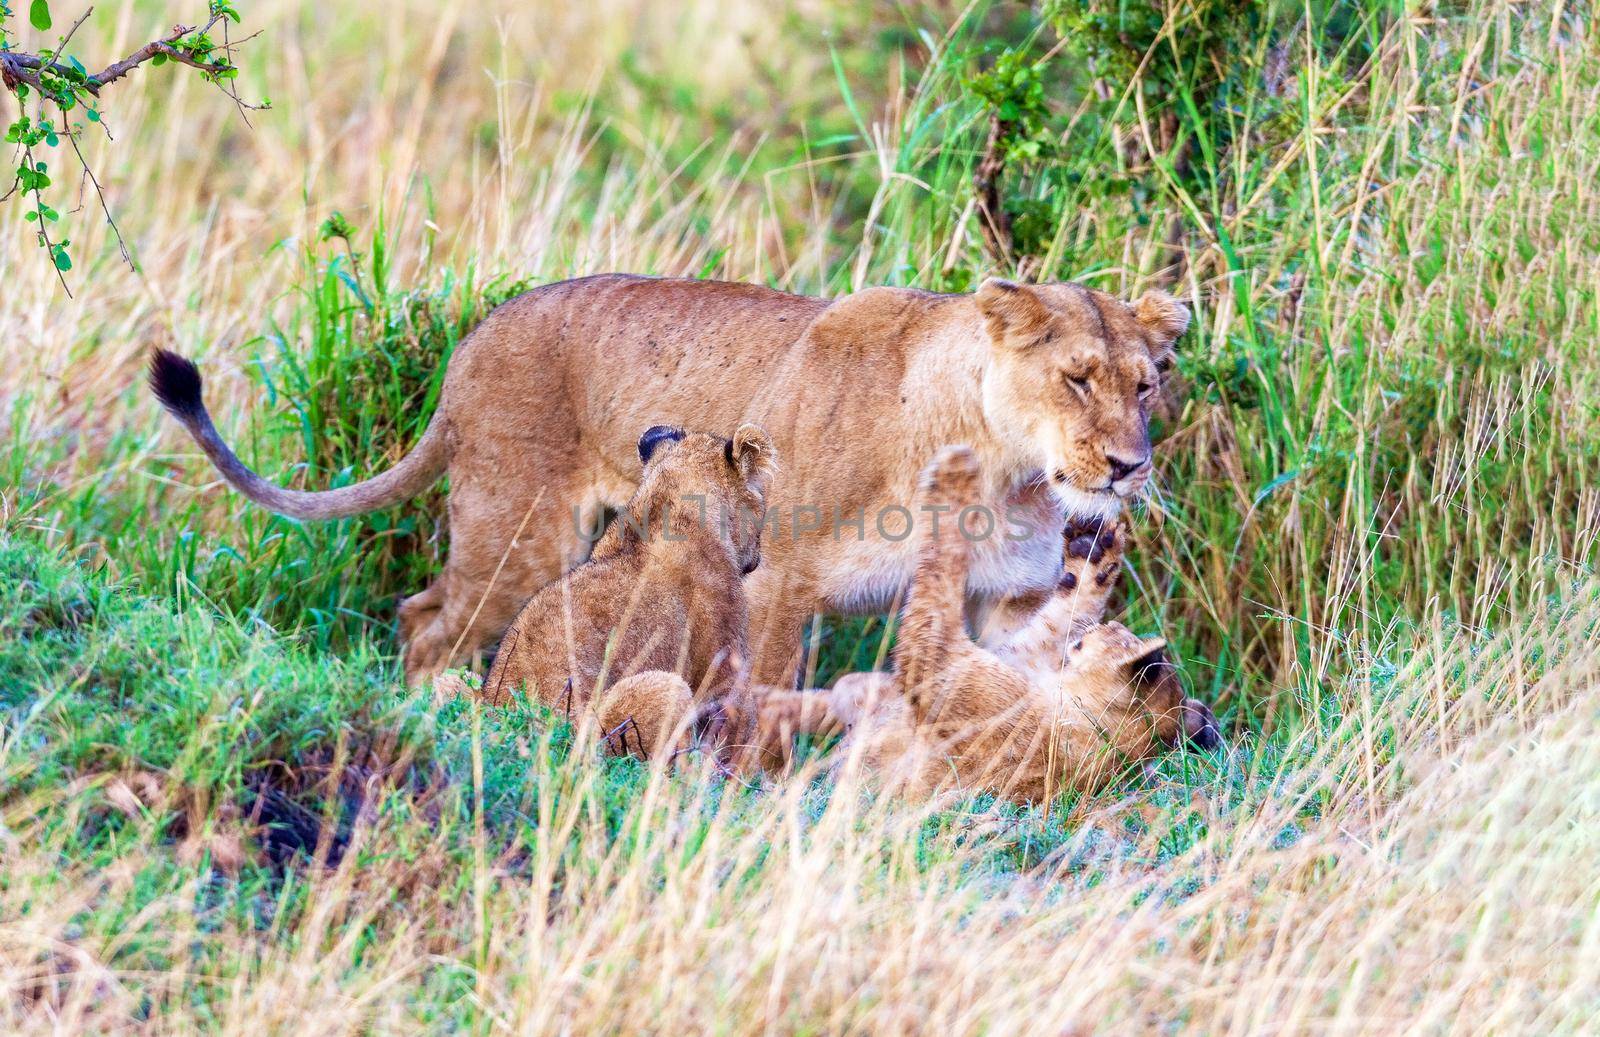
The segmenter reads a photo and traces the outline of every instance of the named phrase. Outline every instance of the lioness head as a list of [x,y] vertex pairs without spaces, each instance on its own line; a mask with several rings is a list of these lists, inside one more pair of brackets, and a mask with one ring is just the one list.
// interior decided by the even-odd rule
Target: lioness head
[[1009,440],[1024,447],[1030,464],[1037,465],[1068,512],[1082,516],[1112,518],[1120,511],[1122,500],[1139,492],[1152,472],[1148,419],[1173,356],[1174,342],[1188,328],[1188,309],[1162,291],[1149,292],[1130,305],[1105,293],[1068,283],[1029,286],[992,278],[982,283],[974,299],[985,320],[992,347],[983,387],[986,418]]
[[671,536],[694,535],[697,529],[724,538],[742,575],[752,572],[760,563],[760,529],[765,511],[766,488],[776,469],[776,451],[764,430],[752,424],[743,424],[728,438],[666,426],[653,426],[642,435],[637,446],[644,469],[642,479],[629,510],[653,524],[671,523]]

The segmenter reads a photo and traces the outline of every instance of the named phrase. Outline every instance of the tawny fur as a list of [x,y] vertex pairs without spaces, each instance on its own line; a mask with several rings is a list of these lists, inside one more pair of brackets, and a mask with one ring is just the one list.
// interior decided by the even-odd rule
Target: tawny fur
[[[221,440],[199,400],[199,376],[179,358],[159,355],[152,376],[158,393],[232,485],[269,508],[307,520],[354,514],[392,505],[448,472],[450,552],[444,572],[431,587],[403,603],[400,616],[408,679],[417,682],[493,644],[529,594],[587,556],[572,516],[591,522],[627,501],[641,477],[632,437],[651,424],[722,430],[750,420],[768,429],[787,466],[767,501],[777,519],[762,568],[750,579],[751,639],[760,680],[787,686],[799,654],[803,625],[814,612],[866,613],[890,608],[912,573],[923,523],[907,538],[893,519],[880,528],[877,517],[912,504],[920,465],[943,443],[970,443],[986,475],[972,497],[1028,536],[997,535],[975,547],[967,583],[974,604],[1053,587],[1060,575],[1060,532],[1067,515],[1110,517],[1150,474],[1148,419],[1175,341],[1188,324],[1187,310],[1161,292],[1147,294],[1131,305],[1074,283],[1028,286],[990,279],[970,296],[876,287],[831,302],[741,284],[605,275],[542,286],[499,307],[458,347],[449,364],[438,410],[415,450],[389,471],[352,487],[317,493],[283,490],[252,474]],[[861,513],[864,527],[835,526]]]
[[[639,489],[596,544],[592,558],[532,596],[506,632],[480,694],[494,705],[521,693],[575,718],[592,708],[614,750],[646,756],[683,747],[693,711],[738,705],[728,701],[742,692],[747,606],[741,577],[759,564],[763,493],[777,466],[770,439],[756,426],[742,425],[730,440],[704,433],[671,431],[651,446],[651,433],[640,442],[639,453],[648,457]],[[753,712],[735,710],[751,730],[735,727],[724,735],[731,740],[753,741]]]
[[[1095,789],[1132,762],[1145,759],[1186,737],[1207,745],[1220,744],[1215,718],[1202,702],[1185,698],[1175,674],[1161,657],[1162,639],[1137,637],[1120,624],[1100,622],[1121,561],[1123,534],[1108,523],[1104,529],[1069,536],[1066,573],[1056,592],[1027,622],[1016,625],[992,651],[972,642],[963,624],[963,592],[971,553],[969,541],[953,529],[927,539],[922,546],[893,655],[894,674],[855,674],[841,679],[825,697],[830,719],[847,730],[841,752],[859,754],[870,774],[901,791],[920,796],[947,789],[988,790],[1019,801],[1041,801],[1067,789]],[[963,447],[942,450],[923,476],[922,500],[959,507],[982,491],[977,455]]]

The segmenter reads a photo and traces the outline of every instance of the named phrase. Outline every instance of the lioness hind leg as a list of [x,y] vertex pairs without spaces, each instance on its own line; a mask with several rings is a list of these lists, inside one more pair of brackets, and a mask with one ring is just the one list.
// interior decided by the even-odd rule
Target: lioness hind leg
[[408,596],[400,601],[397,612],[399,632],[402,643],[410,645],[434,619],[445,597],[442,579],[434,582],[418,594]]
[[449,666],[468,664],[495,644],[529,596],[568,569],[588,546],[576,527],[571,509],[576,494],[552,493],[549,485],[541,487],[467,483],[452,487],[449,518],[450,544],[445,570],[413,612],[416,621],[405,651],[406,681],[414,687]]

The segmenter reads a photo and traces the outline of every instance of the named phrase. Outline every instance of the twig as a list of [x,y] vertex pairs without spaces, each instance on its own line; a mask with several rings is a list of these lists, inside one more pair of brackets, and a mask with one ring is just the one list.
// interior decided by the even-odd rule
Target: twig
[[[177,25],[168,36],[151,42],[123,59],[108,66],[99,73],[89,77],[88,90],[97,96],[100,88],[123,77],[140,65],[161,54],[172,60],[212,74],[219,74],[232,70],[233,66],[225,62],[206,63],[196,59],[186,52],[173,45],[183,37],[195,31],[193,27]],[[198,32],[206,33],[224,16],[216,13]]]
[[[97,98],[102,87],[125,76],[140,65],[159,55],[214,75],[231,71],[234,67],[227,62],[203,62],[174,45],[185,36],[196,31],[192,26],[176,25],[168,35],[145,45],[124,58],[109,65],[99,73],[89,76],[82,87]],[[71,79],[74,70],[52,59],[47,60],[36,54],[0,51],[0,69],[8,89],[14,89],[13,79],[26,83],[42,92],[46,92],[37,74],[37,70],[46,70]],[[217,15],[198,31],[203,33],[209,30],[221,16]],[[84,19],[80,18],[70,31],[74,32]]]
[[72,25],[61,39],[59,44],[55,49],[56,54],[64,53],[72,38],[92,13],[94,9],[91,4]]
[[[46,218],[42,201],[37,191],[34,191],[36,232],[42,241],[52,268],[57,274],[59,280],[69,299],[72,295],[60,267],[57,263],[55,249],[48,235]],[[29,169],[37,167],[30,146],[23,149]]]
[[130,268],[134,268],[131,256],[118,226],[108,207],[103,189],[86,158],[82,153],[76,138],[76,134],[71,131],[66,112],[61,111],[62,127],[61,133],[69,140],[84,172],[93,185],[105,216],[117,240],[121,256]]
[[605,741],[608,748],[614,748],[611,743],[612,736],[618,736],[620,748],[616,750],[618,755],[628,755],[629,751],[627,735],[631,727],[638,744],[640,758],[647,756],[642,736],[631,713],[624,721],[605,735]]

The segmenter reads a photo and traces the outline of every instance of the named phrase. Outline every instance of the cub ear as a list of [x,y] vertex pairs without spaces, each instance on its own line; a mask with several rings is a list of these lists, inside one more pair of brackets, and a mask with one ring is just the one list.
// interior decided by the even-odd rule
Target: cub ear
[[777,452],[769,436],[761,427],[745,422],[737,428],[725,448],[726,460],[757,493],[764,493],[768,483],[777,470]]
[[1145,686],[1152,685],[1161,679],[1163,672],[1172,668],[1166,657],[1167,640],[1159,637],[1143,638],[1129,650],[1131,657],[1123,666],[1128,681]]
[[658,447],[665,442],[676,442],[682,440],[686,434],[683,429],[670,426],[658,425],[647,429],[639,439],[637,447],[642,464],[648,464]]
[[1170,345],[1187,330],[1190,320],[1189,310],[1180,302],[1164,291],[1158,289],[1147,292],[1134,302],[1133,308],[1135,319],[1164,345]]
[[1110,629],[1112,633],[1097,640],[1091,664],[1103,667],[1102,671],[1125,683],[1144,688],[1154,683],[1164,669],[1171,669],[1165,658],[1166,639],[1158,637],[1139,638],[1113,622],[1100,630]]
[[1008,280],[991,277],[982,282],[974,296],[975,304],[984,316],[991,339],[997,344],[1038,333],[1049,321],[1049,311],[1033,288]]

